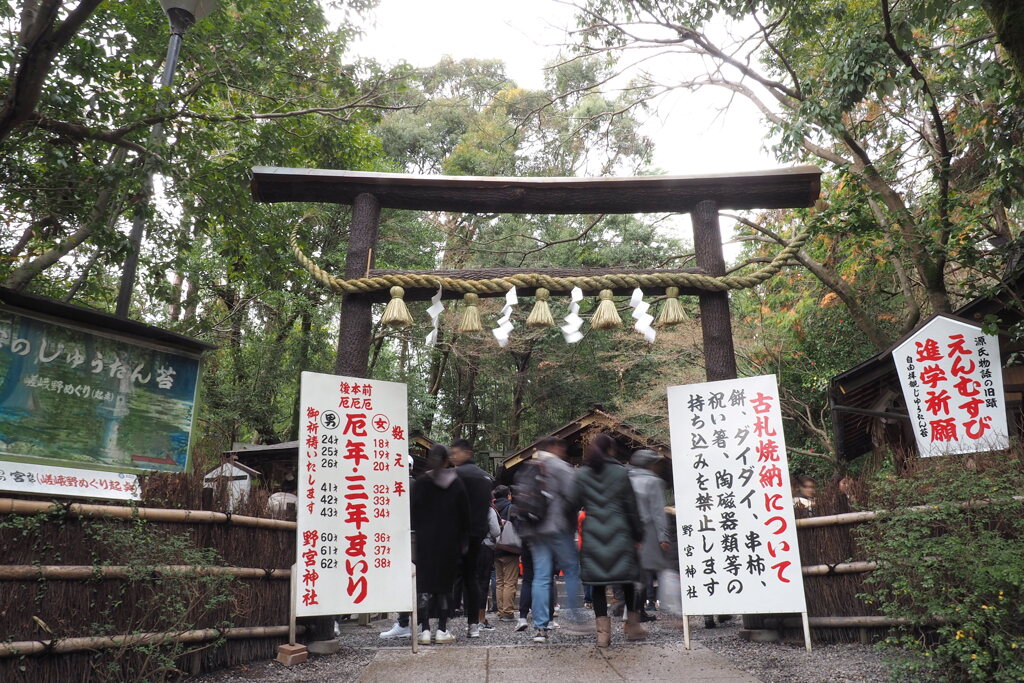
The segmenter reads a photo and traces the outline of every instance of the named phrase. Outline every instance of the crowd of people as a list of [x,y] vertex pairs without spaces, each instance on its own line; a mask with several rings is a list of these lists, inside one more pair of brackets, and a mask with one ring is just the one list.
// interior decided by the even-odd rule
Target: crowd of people
[[[656,618],[647,611],[668,606],[669,617],[680,617],[678,561],[672,508],[666,508],[665,480],[655,471],[666,460],[652,450],[637,450],[627,459],[620,459],[618,446],[609,435],[598,434],[585,450],[582,467],[574,469],[568,461],[568,443],[553,436],[540,441],[534,457],[521,466],[513,486],[496,485],[492,477],[474,462],[472,447],[465,439],[430,448],[426,472],[413,482],[410,494],[411,527],[414,532],[419,622],[414,635],[409,614],[399,614],[394,627],[380,634],[383,639],[417,637],[422,645],[452,643],[458,639],[449,629],[449,618],[455,613],[465,614],[469,640],[495,628],[487,619],[488,591],[493,588],[491,604],[499,622],[516,622],[515,632],[531,630],[533,642],[548,643],[553,629],[576,634],[593,634],[599,648],[611,645],[613,616],[622,617],[625,640],[642,640],[648,635],[642,623]],[[794,480],[794,505],[814,515],[816,483],[811,477],[797,476]],[[556,577],[563,576],[564,605],[557,605]],[[716,618],[709,616],[704,624],[714,628]]]
[[[449,628],[449,618],[460,609],[467,619],[466,638],[473,639],[494,627],[486,617],[489,587],[494,586],[492,602],[499,621],[516,622],[515,631],[530,632],[535,643],[549,642],[553,629],[576,634],[594,634],[598,647],[608,647],[612,637],[612,615],[623,615],[626,640],[643,640],[647,634],[641,622],[653,619],[644,608],[656,605],[658,574],[676,564],[673,534],[666,511],[664,482],[652,469],[664,459],[653,451],[639,450],[625,463],[617,458],[617,446],[610,436],[600,434],[591,441],[577,470],[568,463],[568,443],[552,436],[539,442],[536,456],[522,466],[512,487],[499,485],[473,461],[472,445],[463,440],[430,448],[426,472],[413,482],[410,494],[411,527],[414,531],[419,623],[414,634],[408,614],[400,614],[394,626],[380,635],[385,639],[415,637],[424,645],[456,642],[456,636]],[[556,579],[563,576],[562,604],[557,604]]]

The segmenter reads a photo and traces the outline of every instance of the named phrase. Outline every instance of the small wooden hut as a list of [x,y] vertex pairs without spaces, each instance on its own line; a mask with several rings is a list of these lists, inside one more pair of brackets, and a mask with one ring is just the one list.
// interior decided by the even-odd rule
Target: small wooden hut
[[[496,478],[506,484],[513,482],[516,468],[534,455],[541,440],[547,437],[556,437],[566,440],[569,444],[569,462],[575,466],[580,465],[586,447],[597,434],[604,433],[612,437],[618,445],[621,457],[626,458],[632,451],[640,449],[651,449],[666,458],[671,458],[671,451],[668,445],[650,436],[616,416],[603,410],[600,406],[595,405],[586,413],[548,434],[543,435],[527,446],[504,458]],[[671,478],[671,467],[664,467],[660,474],[667,478]]]
[[[260,474],[270,490],[276,490],[288,475],[296,476],[299,451],[299,441],[288,441],[282,443],[266,445],[238,445],[233,449],[222,453],[224,461],[234,461],[254,470]],[[430,448],[435,442],[418,431],[410,433],[409,444],[409,454],[413,459],[411,475],[416,476],[425,470],[425,459]]]

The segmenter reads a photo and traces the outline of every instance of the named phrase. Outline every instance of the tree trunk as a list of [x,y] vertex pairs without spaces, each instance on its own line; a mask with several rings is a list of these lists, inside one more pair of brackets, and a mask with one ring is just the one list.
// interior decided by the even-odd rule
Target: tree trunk
[[[118,183],[112,182],[100,191],[96,203],[90,212],[88,219],[76,230],[54,247],[35,258],[29,260],[19,266],[8,275],[5,286],[17,290],[22,290],[37,276],[79,246],[101,226],[109,214],[110,207],[118,189]],[[112,155],[110,163],[118,167],[124,160],[126,153],[125,148],[118,148]]]
[[299,348],[298,355],[298,365],[299,375],[296,382],[295,398],[293,404],[292,418],[290,431],[288,436],[289,440],[297,440],[299,436],[299,428],[301,421],[300,411],[301,407],[301,372],[307,369],[312,325],[312,317],[308,309],[304,309],[301,315]]
[[4,142],[16,128],[30,119],[35,112],[45,83],[57,55],[103,0],[83,0],[71,11],[60,24],[56,23],[62,3],[57,0],[46,0],[42,2],[25,2],[22,7],[19,53],[18,60],[12,63],[6,96],[0,106],[0,145]]
[[1024,7],[1019,0],[983,0],[982,5],[997,35],[999,42],[1005,50],[1019,78],[1024,79]]
[[527,351],[519,353],[511,352],[515,364],[516,372],[513,393],[512,410],[509,423],[506,447],[511,450],[519,446],[522,417],[525,410],[525,397],[529,375],[530,363],[533,350],[531,346]]
[[459,391],[455,392],[451,413],[453,418],[451,430],[451,440],[465,438],[465,428],[470,412],[470,406],[474,402],[478,370],[477,366],[470,364],[466,367],[464,376],[461,369],[457,371]]

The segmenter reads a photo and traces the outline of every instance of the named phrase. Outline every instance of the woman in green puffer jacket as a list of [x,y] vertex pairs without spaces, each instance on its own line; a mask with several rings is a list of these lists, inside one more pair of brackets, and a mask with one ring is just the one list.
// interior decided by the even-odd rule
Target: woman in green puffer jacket
[[584,464],[575,478],[575,489],[569,502],[571,510],[585,509],[586,513],[581,532],[581,577],[583,583],[593,586],[593,603],[597,625],[597,646],[606,647],[610,644],[611,622],[607,610],[606,586],[619,584],[624,592],[628,611],[625,632],[627,640],[640,640],[646,637],[646,630],[640,625],[638,612],[635,608],[636,593],[634,584],[641,576],[636,546],[643,539],[643,530],[634,493],[626,469],[612,457],[616,444],[608,435],[600,434],[591,443],[585,455]]

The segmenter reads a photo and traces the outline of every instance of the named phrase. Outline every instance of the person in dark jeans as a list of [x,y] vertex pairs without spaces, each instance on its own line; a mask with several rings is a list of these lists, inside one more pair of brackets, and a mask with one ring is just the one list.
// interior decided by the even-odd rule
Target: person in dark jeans
[[489,530],[489,516],[492,501],[493,479],[473,462],[473,453],[471,444],[462,438],[451,443],[450,458],[457,475],[462,482],[468,494],[470,511],[469,526],[469,538],[467,551],[461,558],[461,575],[465,593],[464,608],[468,624],[468,638],[478,638],[480,634],[479,613],[485,593],[481,593],[479,582],[477,578],[481,545]]

